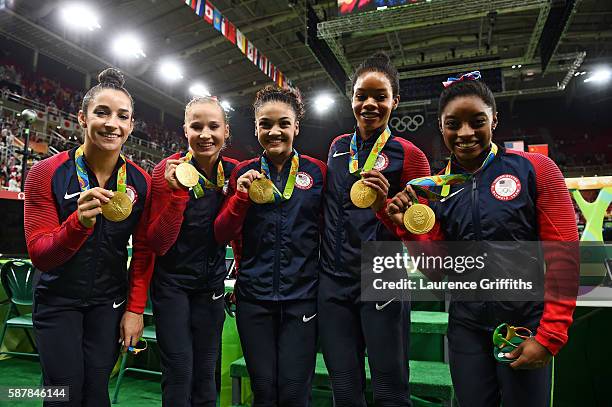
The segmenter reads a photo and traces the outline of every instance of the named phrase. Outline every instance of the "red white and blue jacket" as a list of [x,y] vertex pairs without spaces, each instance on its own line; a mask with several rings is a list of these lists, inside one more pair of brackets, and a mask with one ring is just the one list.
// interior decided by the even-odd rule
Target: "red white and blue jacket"
[[[322,203],[326,173],[325,163],[305,155],[299,155],[299,169],[291,198],[276,203],[262,204],[254,204],[249,199],[248,194],[236,190],[237,179],[251,169],[260,171],[260,158],[242,162],[235,168],[230,179],[229,189],[232,195],[215,221],[215,236],[219,242],[224,243],[232,240],[238,273],[235,291],[238,298],[269,301],[307,299],[316,299],[318,280],[320,231],[322,224]],[[274,166],[270,166],[270,178],[279,190],[283,191],[289,175],[291,160],[287,160],[281,172],[277,172]]]
[[[352,134],[344,134],[334,139],[330,146],[327,163],[328,173],[324,212],[325,223],[321,254],[321,271],[333,277],[344,279],[352,288],[349,296],[358,295],[361,261],[361,242],[381,240],[397,240],[397,238],[382,226],[373,211],[369,208],[362,209],[355,206],[350,199],[350,188],[360,177],[358,173],[350,174],[348,168],[350,155],[349,148]],[[429,163],[423,152],[410,142],[400,137],[391,136],[378,156],[374,168],[382,173],[390,183],[389,196],[393,196],[404,188],[407,181],[416,178],[430,175]],[[362,168],[376,140],[384,128],[366,140],[357,137],[359,168]],[[420,236],[409,236],[413,240],[420,239]]]
[[[155,278],[186,289],[195,289],[213,291],[223,288],[223,282],[227,273],[225,262],[225,245],[217,243],[214,236],[214,221],[226,197],[228,180],[222,190],[205,189],[202,197],[197,200],[192,192],[184,189],[176,190],[170,188],[164,176],[167,159],[178,159],[182,157],[182,153],[177,153],[159,162],[153,171],[151,217],[148,233],[150,245],[157,255],[155,265]],[[238,162],[230,158],[221,157],[224,173],[229,177]],[[215,163],[212,181],[216,183],[217,163]]]
[[[34,293],[36,301],[44,304],[64,306],[93,305],[128,299],[127,310],[137,313],[142,313],[146,304],[148,287],[153,269],[154,255],[146,243],[146,227],[149,215],[151,180],[148,174],[131,161],[127,161],[126,174],[127,192],[133,202],[133,208],[129,217],[121,222],[112,222],[99,215],[93,228],[86,228],[78,220],[77,201],[81,192],[75,166],[75,148],[46,159],[35,165],[28,173],[25,187],[24,226],[27,246],[30,257],[37,270],[34,280]],[[124,161],[120,158],[105,188],[116,191],[117,173]],[[127,247],[130,236],[133,236],[133,252],[129,274],[127,268],[128,253]],[[91,188],[98,186],[96,178],[85,162]]]
[[[577,244],[561,245],[554,242],[578,242],[578,235],[573,206],[561,172],[552,160],[542,154],[519,152],[499,148],[497,155],[491,163],[466,183],[452,186],[446,200],[432,204],[440,230],[433,230],[427,236],[433,240],[463,241],[467,240],[492,242],[527,241],[553,242],[544,246],[543,254],[546,265],[544,302],[452,302],[450,312],[450,318],[469,327],[492,330],[498,325],[505,322],[517,326],[522,325],[537,330],[536,340],[555,355],[567,341],[567,331],[572,322],[575,299],[569,298],[574,284],[577,290],[579,267]],[[506,244],[497,244],[496,250],[488,251],[487,263],[511,274],[516,266],[515,256],[522,256]],[[403,239],[409,238],[410,233],[392,223],[384,214],[381,218],[387,226]],[[561,295],[546,295],[550,290],[561,283],[566,285]],[[451,174],[466,172],[458,164],[452,163]]]

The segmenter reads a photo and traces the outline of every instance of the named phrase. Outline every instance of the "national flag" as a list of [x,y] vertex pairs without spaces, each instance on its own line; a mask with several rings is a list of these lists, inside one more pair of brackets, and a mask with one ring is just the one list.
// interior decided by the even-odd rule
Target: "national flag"
[[265,56],[263,55],[261,55],[259,60],[258,62],[258,66],[260,70],[266,74],[267,65],[267,61]]
[[206,1],[205,3],[204,20],[208,22],[210,24],[212,24],[214,16],[214,9],[212,5],[209,1]]
[[198,16],[202,17],[204,13],[205,0],[197,0],[195,11]]
[[221,30],[220,30],[222,34],[226,37],[227,37],[227,28],[228,22],[227,18],[223,17],[222,16],[221,23]]
[[280,71],[278,71],[277,80],[276,82],[279,87],[282,87],[283,83],[284,74]]
[[246,39],[242,33],[239,29],[236,29],[236,43],[237,47],[241,50],[243,54],[246,54],[247,47],[246,43]]
[[528,146],[528,152],[533,153],[539,153],[548,156],[548,144],[533,144]]
[[256,66],[258,65],[259,57],[257,48],[254,45],[253,48],[253,62]]
[[236,28],[234,24],[228,21],[227,31],[227,35],[226,36],[228,40],[234,44],[236,44]]
[[191,0],[190,5],[191,8],[195,10],[196,9],[197,1],[198,0]]
[[214,11],[213,25],[216,30],[221,31],[221,24],[222,16],[218,9],[215,8]]
[[185,0],[185,4],[189,6],[191,5],[191,0]]
[[248,59],[251,61],[253,61],[254,55],[254,46],[251,42],[247,40],[247,50],[246,54]]
[[505,141],[504,144],[505,148],[509,150],[518,151],[524,152],[524,141]]

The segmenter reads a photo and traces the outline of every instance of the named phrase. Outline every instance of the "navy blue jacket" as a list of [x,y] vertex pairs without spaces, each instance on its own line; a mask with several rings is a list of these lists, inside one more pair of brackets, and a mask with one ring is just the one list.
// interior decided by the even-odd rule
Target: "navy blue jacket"
[[[177,153],[159,162],[153,173],[151,216],[152,220],[148,232],[149,243],[157,255],[155,266],[154,278],[185,289],[194,289],[208,291],[215,291],[222,287],[227,273],[225,262],[225,246],[216,242],[213,229],[214,221],[225,199],[229,177],[238,162],[229,158],[221,157],[225,178],[225,185],[221,190],[205,189],[202,197],[197,200],[192,192],[185,189],[174,190],[169,187],[164,176],[167,159],[179,159],[183,154]],[[216,183],[217,175],[217,164],[215,164],[213,177],[211,181]]]
[[[322,202],[326,173],[325,165],[320,161],[304,155],[300,155],[299,168],[293,193],[289,200],[261,205],[251,203],[247,194],[236,190],[236,181],[242,174],[252,169],[260,171],[260,162],[259,158],[240,163],[235,169],[230,180],[230,190],[235,192],[215,221],[215,235],[220,242],[234,241],[234,249],[238,270],[236,293],[238,297],[254,300],[291,300],[316,298],[319,262],[319,249],[322,208]],[[283,191],[289,175],[291,160],[288,160],[279,174],[271,164],[270,169],[270,178],[281,192]]]
[[[359,174],[349,174],[348,165],[350,156],[349,149],[352,134],[344,134],[333,140],[330,147],[327,164],[328,170],[324,211],[325,228],[322,242],[321,261],[322,272],[337,278],[344,278],[354,283],[358,283],[361,263],[361,243],[366,241],[385,240],[396,240],[398,239],[381,225],[374,212],[369,208],[362,209],[355,206],[350,199],[350,189],[359,178]],[[424,153],[410,142],[402,138],[391,136],[382,150],[373,169],[380,170],[390,183],[389,196],[393,196],[404,188],[407,181],[416,178],[430,175],[430,168]],[[364,141],[357,136],[359,168],[363,167],[380,131]]]
[[[555,355],[567,340],[567,329],[571,323],[575,301],[567,297],[574,288],[572,281],[577,282],[578,268],[577,244],[553,244],[549,242],[577,242],[578,237],[573,208],[562,174],[552,160],[540,154],[517,152],[500,148],[493,161],[466,183],[452,186],[446,199],[432,204],[441,236],[430,235],[431,240],[464,241],[487,241],[487,268],[503,274],[508,278],[524,273],[526,267],[542,276],[544,271],[538,257],[529,259],[506,242],[543,241],[543,254],[546,265],[545,281],[547,293],[546,302],[536,301],[455,301],[451,303],[450,318],[469,327],[490,330],[504,322],[537,330],[536,339]],[[384,222],[404,240],[409,233],[405,229],[394,226],[387,218]],[[559,295],[551,295],[548,290],[551,286],[562,287]],[[452,173],[466,172],[458,164],[452,163]],[[517,270],[516,256],[521,255],[521,270]],[[431,189],[440,192],[439,187]]]
[[[133,254],[130,277],[130,294],[128,300],[128,310],[139,313],[143,311],[146,302],[148,285],[152,271],[153,255],[146,243],[146,226],[148,222],[150,194],[150,176],[128,159],[126,170],[127,192],[133,202],[132,212],[128,218],[120,222],[112,222],[99,215],[93,228],[86,228],[78,221],[77,201],[81,192],[75,168],[75,148],[46,159],[34,166],[28,174],[25,191],[26,195],[24,223],[29,254],[37,270],[34,281],[36,301],[44,304],[69,306],[99,304],[125,299],[128,292],[127,247],[129,239],[133,234]],[[117,172],[123,163],[121,157],[105,188],[112,190],[117,190]],[[96,177],[89,169],[85,160],[91,189],[98,186]]]

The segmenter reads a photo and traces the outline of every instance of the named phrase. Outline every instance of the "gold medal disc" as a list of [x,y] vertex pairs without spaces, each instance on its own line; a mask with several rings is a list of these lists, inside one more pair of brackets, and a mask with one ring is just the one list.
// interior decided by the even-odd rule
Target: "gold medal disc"
[[368,186],[363,183],[363,178],[353,184],[350,191],[350,199],[354,205],[360,208],[368,208],[376,201],[377,195],[376,191],[372,188]]
[[433,227],[435,223],[435,215],[433,211],[429,206],[422,204],[414,204],[408,208],[404,214],[403,221],[405,226],[408,231],[414,234],[424,234],[430,231]]
[[271,180],[267,179],[257,179],[252,182],[250,186],[248,191],[250,199],[254,202],[258,204],[263,204],[272,202],[274,199],[273,185]]
[[123,221],[128,218],[131,213],[132,209],[132,202],[129,196],[125,192],[121,192],[115,191],[113,196],[109,202],[101,206],[103,216],[110,221],[117,222]]
[[197,170],[194,166],[187,162],[183,162],[176,167],[175,175],[180,184],[187,188],[191,188],[198,184],[199,178],[199,174]]

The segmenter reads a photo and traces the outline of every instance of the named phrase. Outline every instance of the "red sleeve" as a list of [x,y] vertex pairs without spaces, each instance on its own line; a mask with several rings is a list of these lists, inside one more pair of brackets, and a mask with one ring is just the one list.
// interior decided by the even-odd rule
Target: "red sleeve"
[[579,281],[579,265],[578,234],[572,202],[562,174],[554,162],[544,155],[532,153],[516,153],[528,159],[534,167],[536,174],[536,203],[539,238],[543,242],[544,256],[546,265],[545,284],[545,296],[544,309],[535,339],[544,346],[554,355],[564,346],[568,339],[568,329],[572,322]]
[[[147,233],[149,244],[157,255],[164,255],[176,241],[184,218],[184,211],[190,198],[188,191],[183,189],[177,190],[170,188],[165,178],[165,168],[167,159],[163,159],[155,168],[153,172],[152,183],[152,191],[151,214]],[[181,155],[177,155],[168,158],[177,158]]]
[[[404,152],[403,169],[400,181],[402,190],[407,182],[413,179],[422,177],[431,176],[431,171],[428,161],[424,153],[412,143],[402,138],[397,137],[393,139],[402,145]],[[436,221],[431,231],[425,234],[419,235],[412,234],[402,226],[397,225],[391,221],[386,212],[386,208],[390,200],[390,198],[382,209],[376,213],[376,217],[396,236],[401,240],[406,241],[443,240],[444,238],[438,221]],[[419,203],[429,205],[428,199],[418,197]]]
[[242,226],[250,204],[248,193],[237,191],[237,183],[238,173],[250,160],[235,167],[231,175],[228,186],[228,194],[229,198],[226,199],[214,223],[214,230],[216,241],[220,244],[225,244],[231,241],[235,241],[240,240],[242,233]]
[[25,237],[29,255],[34,265],[42,271],[48,271],[65,263],[74,255],[93,232],[94,228],[87,228],[79,222],[77,212],[72,213],[64,222],[60,224],[52,189],[52,178],[58,167],[69,159],[68,153],[64,152],[48,159],[42,161],[37,164],[28,172],[25,187],[24,222]]
[[151,211],[151,177],[142,170],[141,171],[146,180],[147,188],[145,207],[133,236],[133,253],[130,265],[130,284],[127,308],[128,311],[139,314],[143,313],[146,305],[149,286],[154,269],[155,255],[148,244],[147,233],[147,228]]

